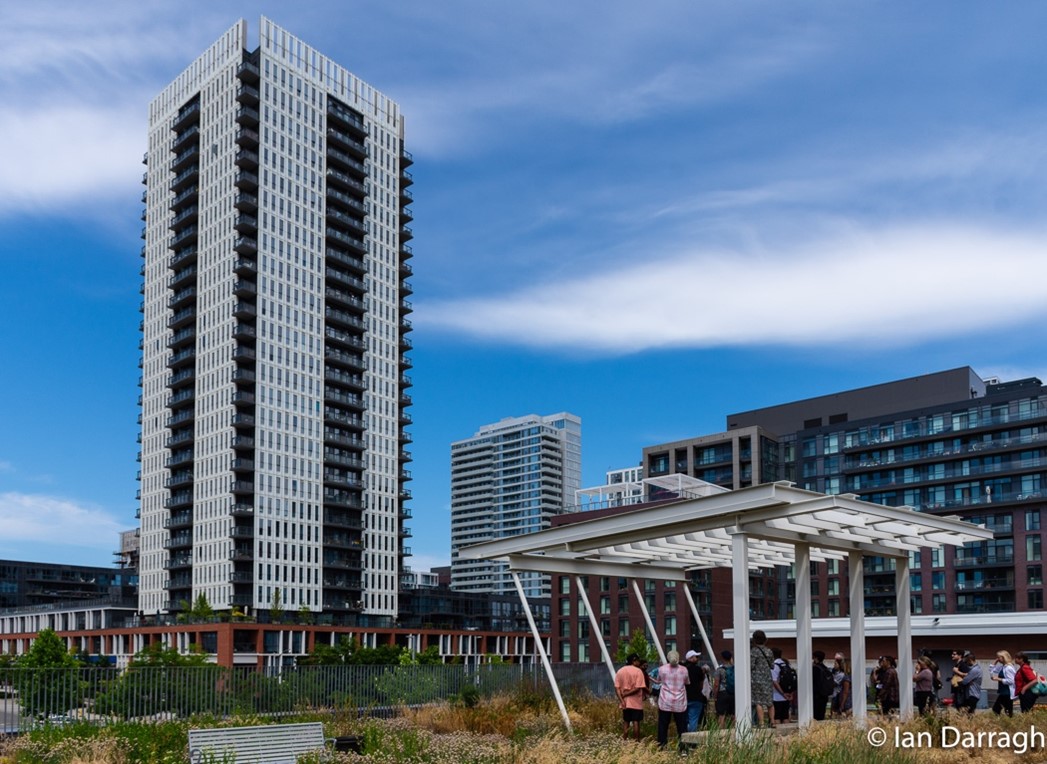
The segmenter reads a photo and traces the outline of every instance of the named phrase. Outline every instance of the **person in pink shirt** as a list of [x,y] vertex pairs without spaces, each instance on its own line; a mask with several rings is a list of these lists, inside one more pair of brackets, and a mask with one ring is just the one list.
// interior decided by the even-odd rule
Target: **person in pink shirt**
[[667,654],[667,663],[658,668],[658,681],[662,684],[658,699],[658,747],[664,749],[667,744],[670,720],[674,720],[678,736],[687,731],[687,706],[686,687],[689,683],[689,674],[686,668],[680,665],[680,654],[674,650]]
[[640,740],[640,724],[643,719],[643,704],[647,689],[646,677],[640,667],[640,657],[635,653],[628,655],[626,665],[619,669],[615,676],[615,688],[623,718],[623,739],[628,739],[631,725],[636,741]]

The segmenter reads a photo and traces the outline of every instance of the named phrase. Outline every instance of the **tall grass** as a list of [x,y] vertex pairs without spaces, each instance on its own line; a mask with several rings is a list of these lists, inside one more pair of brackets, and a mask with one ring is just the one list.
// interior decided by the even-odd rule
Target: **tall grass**
[[[363,740],[364,757],[347,753],[304,756],[300,762],[311,764],[334,761],[379,764],[662,764],[680,760],[672,740],[669,751],[659,751],[653,741],[653,708],[647,712],[644,742],[622,741],[619,711],[614,702],[578,694],[567,699],[573,732],[565,731],[557,708],[549,698],[529,691],[483,699],[475,705],[446,703],[409,710],[392,719],[358,718],[355,711],[342,713],[318,712],[295,721],[322,720],[328,736],[356,735]],[[989,747],[977,750],[932,748],[915,751],[894,747],[894,732],[929,732],[937,740],[944,725],[966,733],[991,730],[1019,732],[1037,723],[1047,732],[1047,714],[997,718],[989,714],[967,715],[952,712],[906,722],[878,722],[890,732],[888,743],[880,748],[870,745],[864,732],[847,723],[824,723],[802,733],[779,737],[767,731],[754,731],[742,742],[735,741],[733,731],[710,729],[690,757],[715,764],[945,764],[1007,764],[1047,762],[1047,750],[1037,750],[1021,754]],[[117,722],[101,727],[84,724],[37,729],[0,747],[0,764],[182,764],[188,761],[187,734],[189,727],[236,726],[267,721],[249,716],[224,719],[196,717],[190,721],[165,721],[148,724]]]

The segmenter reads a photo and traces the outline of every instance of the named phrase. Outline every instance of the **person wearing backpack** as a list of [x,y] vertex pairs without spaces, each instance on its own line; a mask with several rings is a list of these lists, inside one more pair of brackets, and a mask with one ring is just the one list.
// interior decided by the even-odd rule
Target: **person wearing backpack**
[[1014,677],[1015,692],[1019,700],[1021,713],[1030,712],[1036,704],[1037,696],[1032,690],[1038,682],[1038,678],[1025,653],[1020,651],[1014,654],[1014,661],[1018,667]]
[[796,692],[797,686],[796,672],[782,656],[782,650],[776,647],[771,649],[774,656],[771,670],[773,687],[774,718],[776,723],[788,722],[790,718],[790,707]]
[[825,720],[826,708],[835,688],[835,680],[832,672],[824,663],[825,655],[823,651],[813,651],[812,697],[813,701],[813,719],[819,721]]
[[720,725],[724,726],[728,717],[734,718],[735,704],[735,670],[732,653],[728,650],[723,650],[720,655],[721,663],[716,671],[713,690],[713,695],[715,699],[715,709]]

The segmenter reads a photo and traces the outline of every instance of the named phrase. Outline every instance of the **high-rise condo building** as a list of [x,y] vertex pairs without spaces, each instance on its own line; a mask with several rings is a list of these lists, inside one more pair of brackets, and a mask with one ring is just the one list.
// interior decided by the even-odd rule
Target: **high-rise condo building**
[[[516,592],[515,585],[505,563],[459,560],[458,549],[473,544],[549,528],[552,517],[570,509],[581,486],[581,419],[573,414],[562,412],[547,416],[532,415],[504,419],[497,423],[483,426],[473,437],[451,444],[451,585],[453,589],[501,594]],[[519,576],[528,597],[549,597],[549,577],[525,572]]]
[[150,105],[143,238],[140,610],[147,615],[182,610],[202,594],[214,609],[311,611],[332,622],[380,623],[394,619],[406,536],[408,387],[410,237],[410,156],[403,147],[404,121],[397,104],[265,18],[261,20],[257,47],[248,47],[246,22],[239,21],[160,93]]

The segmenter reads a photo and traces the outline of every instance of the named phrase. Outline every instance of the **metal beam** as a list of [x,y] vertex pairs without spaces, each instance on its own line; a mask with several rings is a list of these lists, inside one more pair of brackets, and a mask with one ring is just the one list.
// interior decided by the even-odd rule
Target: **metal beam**
[[512,570],[511,574],[526,615],[537,649],[563,720],[568,731],[572,730],[571,722],[554,675],[538,629],[534,620],[532,612],[517,572]]

